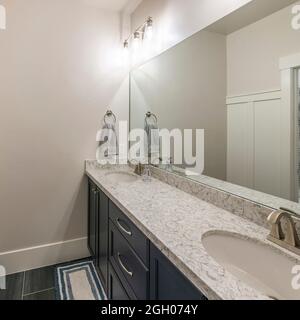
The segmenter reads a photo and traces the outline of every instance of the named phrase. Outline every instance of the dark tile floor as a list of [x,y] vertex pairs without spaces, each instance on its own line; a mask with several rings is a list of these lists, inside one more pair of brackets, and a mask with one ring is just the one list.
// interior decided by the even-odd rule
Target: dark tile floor
[[60,264],[36,269],[7,276],[6,279],[6,290],[0,290],[0,301],[3,300],[55,300],[55,281],[54,276],[55,272],[55,268],[59,266],[64,266],[68,264],[78,263],[91,260],[88,256],[87,258],[81,259]]
[[6,281],[6,290],[0,290],[0,300],[55,300],[55,291],[54,272],[55,266],[49,266],[51,267],[46,267],[29,271],[19,273],[7,276]]

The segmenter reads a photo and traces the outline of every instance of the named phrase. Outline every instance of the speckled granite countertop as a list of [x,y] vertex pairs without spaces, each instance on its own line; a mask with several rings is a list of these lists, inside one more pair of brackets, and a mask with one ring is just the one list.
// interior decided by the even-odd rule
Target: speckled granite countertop
[[137,181],[130,183],[114,183],[105,175],[113,170],[132,171],[128,166],[115,166],[105,169],[86,163],[86,173],[137,226],[177,267],[186,277],[210,299],[234,300],[239,299],[269,299],[259,292],[240,281],[229,273],[209,256],[202,244],[202,238],[207,232],[219,230],[236,233],[265,242],[268,234],[267,230],[251,222],[196,198],[189,194],[154,179],[150,182],[145,182],[139,177]]

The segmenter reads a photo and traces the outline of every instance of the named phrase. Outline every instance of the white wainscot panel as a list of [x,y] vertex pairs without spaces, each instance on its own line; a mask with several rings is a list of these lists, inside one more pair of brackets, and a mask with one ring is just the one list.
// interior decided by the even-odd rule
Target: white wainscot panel
[[289,199],[292,197],[291,192],[286,186],[290,185],[289,177],[283,177],[281,173],[290,171],[290,163],[289,159],[291,151],[291,145],[283,145],[282,141],[288,141],[288,137],[284,137],[287,131],[281,129],[287,126],[283,116],[284,110],[280,90],[250,94],[232,97],[227,98],[228,135],[227,162],[227,181],[273,195]]

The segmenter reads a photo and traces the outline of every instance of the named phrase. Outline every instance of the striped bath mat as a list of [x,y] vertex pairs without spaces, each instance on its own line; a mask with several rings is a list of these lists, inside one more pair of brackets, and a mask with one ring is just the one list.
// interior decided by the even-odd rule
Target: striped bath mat
[[105,294],[95,268],[93,262],[89,260],[85,260],[85,261],[66,264],[58,266],[55,271],[56,287],[56,294],[57,300],[106,300]]

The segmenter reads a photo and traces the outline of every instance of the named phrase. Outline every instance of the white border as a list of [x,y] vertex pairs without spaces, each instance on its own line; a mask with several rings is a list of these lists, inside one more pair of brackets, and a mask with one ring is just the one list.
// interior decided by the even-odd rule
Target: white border
[[54,243],[18,250],[0,253],[0,265],[3,265],[6,269],[7,274],[11,274],[15,273],[34,269],[46,266],[54,265],[60,263],[68,262],[74,260],[85,258],[90,256],[87,246],[87,238],[86,237],[60,242]]
[[276,100],[281,99],[282,95],[282,93],[280,89],[275,89],[277,90],[263,91],[259,92],[242,94],[243,95],[228,96],[226,99],[226,105],[242,104],[240,103],[257,102],[261,101]]

